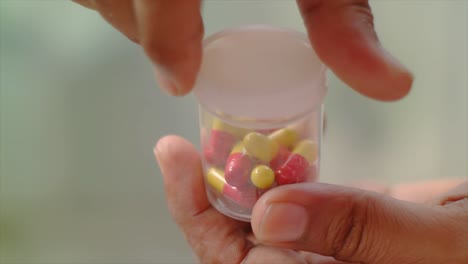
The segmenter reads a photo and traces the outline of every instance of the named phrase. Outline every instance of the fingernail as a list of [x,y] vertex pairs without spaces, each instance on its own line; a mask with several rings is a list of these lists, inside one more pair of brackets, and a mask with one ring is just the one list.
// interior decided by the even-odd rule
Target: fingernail
[[288,242],[295,241],[301,238],[305,232],[308,222],[308,215],[306,209],[300,205],[287,203],[273,203],[268,206],[260,223],[259,233],[257,235],[259,240],[271,242]]
[[155,67],[155,77],[157,82],[161,88],[169,94],[172,95],[178,95],[179,91],[177,87],[176,82],[171,78],[169,73],[159,67]]
[[164,155],[160,155],[165,151],[166,147],[166,145],[165,141],[160,141],[162,140],[158,141],[156,145],[153,150],[155,156],[158,163],[161,163],[162,159]]
[[156,159],[159,160],[160,151],[158,149],[156,145],[153,149],[153,152]]

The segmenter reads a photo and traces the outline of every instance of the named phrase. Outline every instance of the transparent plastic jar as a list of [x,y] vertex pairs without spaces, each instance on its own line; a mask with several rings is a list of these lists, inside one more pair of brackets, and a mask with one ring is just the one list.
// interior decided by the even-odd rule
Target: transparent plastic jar
[[326,69],[315,53],[306,35],[290,29],[261,25],[251,25],[222,31],[207,38],[204,42],[202,64],[194,90],[195,95],[199,103],[202,158],[207,194],[212,205],[225,215],[244,221],[250,221],[252,209],[259,197],[269,190],[278,186],[318,180],[320,165],[320,155],[323,120],[323,102],[327,90]]

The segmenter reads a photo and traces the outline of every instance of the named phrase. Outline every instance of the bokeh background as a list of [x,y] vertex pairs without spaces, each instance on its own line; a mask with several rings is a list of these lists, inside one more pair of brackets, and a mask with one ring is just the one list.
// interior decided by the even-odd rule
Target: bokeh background
[[[198,144],[198,120],[194,96],[175,99],[162,93],[154,82],[151,65],[139,47],[126,39],[102,20],[100,16],[69,1],[25,0],[0,0],[1,121],[0,170],[1,187],[0,200],[0,264],[191,263],[195,261],[182,235],[172,222],[166,208],[160,172],[153,158],[152,149],[158,138],[169,133],[179,134]],[[468,52],[468,0],[377,0],[371,2],[376,18],[376,27],[383,44],[415,73],[413,92],[403,100],[392,103],[381,103],[361,97],[331,74],[327,99],[328,127],[323,150],[323,181],[338,183],[367,180],[388,184],[410,181],[467,175],[468,147]],[[250,23],[269,23],[305,31],[293,0],[235,1],[206,1],[203,10],[207,34],[232,26]]]

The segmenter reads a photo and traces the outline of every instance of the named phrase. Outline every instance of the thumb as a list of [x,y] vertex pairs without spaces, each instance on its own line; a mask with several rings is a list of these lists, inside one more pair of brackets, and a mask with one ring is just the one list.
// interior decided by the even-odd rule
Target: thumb
[[337,260],[350,262],[387,264],[394,263],[459,263],[460,259],[466,259],[467,232],[468,209],[461,215],[459,211],[440,206],[432,208],[398,200],[371,192],[320,183],[307,183],[284,186],[267,192],[256,204],[252,216],[252,228],[259,242],[275,246],[307,251],[333,257]]
[[409,92],[412,84],[413,78],[410,72],[387,52],[380,45],[373,26],[373,16],[367,0],[297,0],[306,27],[312,44],[321,60],[340,78],[354,89],[362,94],[372,98],[384,101],[390,101],[402,98]]

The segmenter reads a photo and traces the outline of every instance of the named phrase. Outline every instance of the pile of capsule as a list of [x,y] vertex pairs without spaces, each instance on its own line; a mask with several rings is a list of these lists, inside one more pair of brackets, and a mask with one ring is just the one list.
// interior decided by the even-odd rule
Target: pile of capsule
[[242,207],[251,209],[260,196],[268,190],[280,185],[311,181],[316,177],[317,144],[308,138],[301,138],[298,130],[290,127],[267,131],[251,131],[231,126],[215,118],[208,138],[204,143],[203,152],[207,167],[206,174],[207,183],[218,192]]

